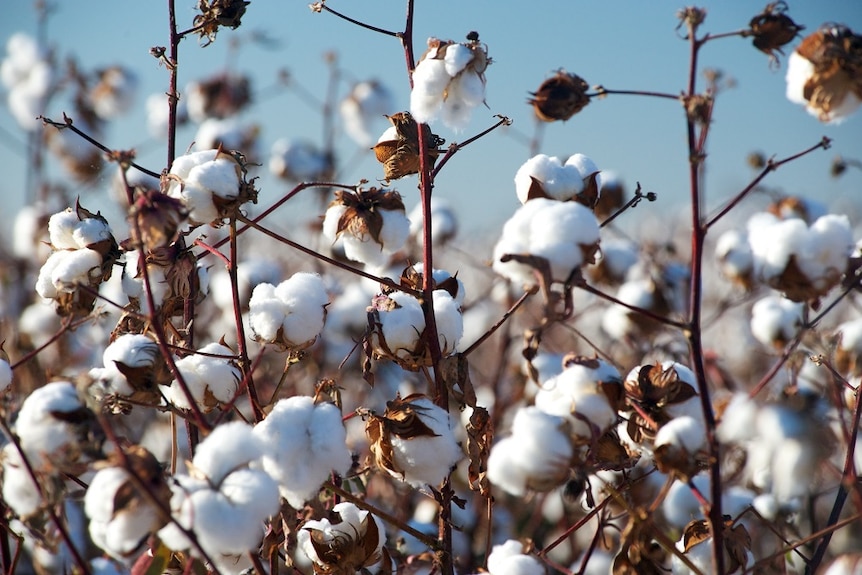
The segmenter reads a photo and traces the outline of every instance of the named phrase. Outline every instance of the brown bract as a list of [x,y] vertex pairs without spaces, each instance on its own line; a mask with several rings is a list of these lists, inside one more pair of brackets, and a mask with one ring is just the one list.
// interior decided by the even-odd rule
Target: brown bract
[[862,36],[853,33],[848,27],[838,25],[824,27],[804,38],[796,50],[799,55],[810,61],[814,69],[804,86],[803,95],[811,107],[820,111],[821,120],[827,119],[832,110],[839,108],[851,92],[858,98],[862,100]]
[[345,232],[363,241],[369,236],[382,247],[383,243],[380,239],[380,234],[383,224],[382,211],[405,211],[405,206],[398,191],[372,188],[367,190],[360,189],[355,192],[340,190],[335,192],[336,199],[331,203],[330,207],[342,205],[346,208],[339,219],[336,232],[336,237]]
[[[373,147],[377,160],[383,164],[384,170],[384,176],[386,180],[398,179],[407,175],[418,173],[420,165],[419,150],[419,135],[418,125],[409,112],[400,112],[387,117],[396,129],[397,139],[379,142]],[[445,140],[434,134],[427,127],[424,131],[425,137],[425,145],[430,163],[432,168],[440,152],[439,147],[444,144]]]
[[774,52],[784,55],[780,48],[792,41],[804,27],[795,23],[790,17],[786,15],[787,6],[784,0],[768,3],[762,13],[752,18],[749,24],[749,33],[754,37],[753,45],[770,57],[770,61],[777,63],[778,59]]
[[[723,538],[725,558],[725,572],[730,574],[745,568],[748,562],[747,555],[751,548],[751,538],[745,526],[741,524],[734,526],[731,516],[725,515],[724,520]],[[699,544],[707,542],[711,537],[711,530],[707,520],[693,520],[687,524],[683,531],[683,552],[687,553],[691,548]]]
[[[583,179],[583,189],[575,195],[567,199],[581,204],[588,208],[593,209],[599,201],[601,191],[598,186],[597,176],[600,172],[594,172]],[[541,180],[531,176],[531,184],[527,194],[526,201],[539,198],[545,198],[559,201],[559,199],[548,195]]]
[[205,46],[214,41],[219,27],[224,26],[234,29],[241,25],[241,19],[245,12],[247,5],[251,3],[245,0],[199,0],[198,9],[202,12],[194,18],[195,31],[204,42]]
[[545,80],[536,92],[530,92],[531,97],[527,102],[532,105],[536,116],[540,121],[551,122],[559,120],[566,121],[589,104],[590,100],[586,93],[589,88],[587,82],[577,75],[560,70],[556,75]]
[[681,379],[673,365],[665,370],[661,364],[641,366],[635,379],[626,379],[624,384],[627,403],[634,408],[628,423],[627,430],[630,436],[636,443],[645,438],[653,438],[658,428],[671,418],[664,410],[665,406],[682,403],[698,395],[697,391],[689,384]]
[[392,475],[404,479],[404,470],[400,469],[394,462],[393,449],[391,441],[393,436],[406,440],[418,437],[434,437],[438,436],[421,420],[420,414],[428,409],[417,405],[412,402],[428,397],[422,394],[412,394],[404,398],[397,396],[394,400],[387,402],[387,408],[382,416],[371,414],[366,424],[366,433],[371,444],[370,448],[378,467],[385,470]]
[[149,251],[166,246],[177,240],[180,224],[188,217],[188,210],[182,201],[158,190],[138,189],[128,218],[132,240],[135,247],[143,246],[144,251]]
[[[164,503],[166,507],[171,497],[171,492],[167,483],[161,466],[153,454],[143,447],[136,445],[124,448],[125,458],[125,465],[122,457],[118,454],[113,454],[108,464],[115,466],[124,466],[127,472],[137,477],[144,486],[160,501]],[[129,478],[115,493],[112,507],[114,516],[121,514],[136,514],[142,506],[148,506],[153,505],[147,495],[142,493],[137,484]],[[164,516],[157,519],[151,527],[151,531],[156,531],[168,522],[169,517]]]

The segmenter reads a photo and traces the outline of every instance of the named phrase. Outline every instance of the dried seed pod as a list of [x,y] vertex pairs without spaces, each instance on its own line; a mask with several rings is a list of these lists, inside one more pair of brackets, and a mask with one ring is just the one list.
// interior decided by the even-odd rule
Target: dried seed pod
[[804,27],[795,23],[790,17],[786,15],[787,5],[783,0],[767,4],[762,13],[752,18],[749,24],[754,46],[769,56],[771,61],[777,62],[776,52],[783,54],[781,47],[792,41]]
[[[386,180],[398,179],[407,175],[418,173],[420,165],[419,150],[419,135],[418,125],[409,112],[400,112],[387,117],[393,125],[395,132],[395,138],[388,138],[391,133],[389,129],[377,144],[373,147],[377,160],[384,165],[384,175]],[[426,148],[432,168],[440,152],[439,148],[446,141],[426,128],[425,132]]]
[[554,76],[545,80],[536,92],[530,92],[531,97],[527,102],[532,105],[537,118],[542,121],[549,122],[560,120],[565,121],[569,119],[575,114],[581,111],[590,101],[586,93],[589,87],[586,81],[576,74],[570,74],[560,69]]

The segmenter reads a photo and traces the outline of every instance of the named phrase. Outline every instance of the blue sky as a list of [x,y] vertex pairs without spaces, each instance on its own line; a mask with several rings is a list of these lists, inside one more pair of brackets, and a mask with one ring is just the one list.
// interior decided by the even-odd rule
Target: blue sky
[[[450,142],[465,139],[494,123],[494,114],[503,114],[515,121],[510,131],[498,130],[457,155],[439,175],[435,192],[456,204],[466,229],[487,230],[497,229],[517,206],[512,178],[529,153],[524,139],[532,136],[536,126],[525,98],[559,67],[580,74],[588,83],[614,89],[639,89],[679,93],[687,83],[688,47],[675,31],[677,3],[664,1],[546,2],[419,0],[416,7],[416,46],[419,54],[428,36],[461,40],[469,30],[478,30],[494,61],[487,71],[487,109],[477,109],[469,126],[459,135],[440,125],[433,130]],[[261,125],[263,152],[279,137],[304,138],[320,143],[323,123],[319,111],[291,90],[271,91],[279,69],[286,69],[305,90],[322,97],[328,81],[322,55],[337,52],[344,79],[339,92],[346,93],[350,81],[378,77],[394,92],[401,108],[408,108],[409,92],[402,49],[395,39],[360,29],[329,14],[312,14],[305,1],[253,0],[239,30],[223,30],[214,44],[202,49],[193,38],[182,42],[180,53],[180,86],[229,66],[250,74],[259,102],[243,116]],[[834,139],[833,149],[807,157],[771,175],[766,184],[782,191],[842,203],[858,200],[862,188],[862,171],[850,171],[842,179],[829,179],[828,167],[835,154],[862,159],[862,111],[839,126],[824,125],[784,97],[784,69],[770,69],[767,58],[744,39],[734,38],[710,43],[702,52],[702,66],[720,68],[737,86],[718,95],[707,166],[707,204],[713,207],[742,187],[754,176],[744,159],[754,149],[781,158],[816,143],[824,135]],[[659,203],[645,208],[664,215],[685,206],[687,183],[683,113],[677,102],[625,96],[594,101],[570,122],[545,125],[541,152],[565,157],[579,151],[591,157],[601,169],[614,169],[632,189],[636,180],[659,195]],[[148,94],[167,90],[167,74],[149,54],[149,47],[167,44],[167,1],[80,0],[59,2],[47,26],[47,39],[61,57],[72,55],[88,69],[120,63],[135,70],[141,83],[136,109],[109,129],[104,143],[116,148],[138,148],[140,163],[158,172],[165,166],[164,144],[148,137],[143,103]],[[26,139],[4,108],[0,106],[0,151],[8,171],[0,186],[8,211],[23,202],[24,170],[20,144]],[[789,14],[809,32],[825,22],[840,22],[862,33],[862,3],[843,0],[791,2]],[[396,30],[404,28],[405,3],[389,0],[329,1],[330,6],[376,26]],[[743,28],[764,6],[759,2],[703,2],[709,13],[703,31],[722,32]],[[36,32],[36,20],[31,1],[8,2],[0,28],[2,44],[14,31]],[[344,183],[382,179],[382,171],[369,152],[340,177]],[[263,206],[285,192],[285,186],[264,174],[259,183]],[[89,187],[74,188],[84,201],[101,202],[108,177]],[[415,178],[395,182],[409,208],[417,202]],[[195,1],[177,2],[179,28],[191,27]],[[356,145],[342,134],[337,148],[342,159],[354,156]],[[263,33],[276,43],[269,46],[246,42],[253,32]],[[236,59],[227,61],[229,39],[243,40]],[[190,145],[194,130],[180,131],[178,150]],[[60,118],[66,104],[56,101],[48,114]]]

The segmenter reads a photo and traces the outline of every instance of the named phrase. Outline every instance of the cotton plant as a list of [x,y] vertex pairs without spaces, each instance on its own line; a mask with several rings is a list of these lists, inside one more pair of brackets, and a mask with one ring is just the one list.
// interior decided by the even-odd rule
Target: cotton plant
[[480,43],[477,32],[471,32],[467,37],[467,43],[457,43],[450,41],[443,41],[433,37],[428,39],[426,52],[421,57],[412,74],[413,84],[410,100],[410,111],[418,123],[430,123],[440,118],[447,127],[457,130],[465,128],[469,121],[472,110],[485,102],[485,71],[490,61],[486,47]]
[[426,395],[412,394],[404,398],[398,397],[388,403],[384,414],[370,416],[366,425],[366,432],[377,467],[395,477],[419,489],[425,486],[438,487],[464,454],[456,439],[453,420],[447,411],[436,405]]
[[348,94],[339,104],[339,112],[344,124],[344,129],[348,136],[361,146],[369,146],[374,143],[371,128],[376,120],[386,115],[394,112],[394,99],[390,90],[380,81],[376,79],[372,79],[355,83]]
[[[175,475],[169,485],[172,493],[170,501],[171,521],[157,532],[162,543],[176,551],[187,551],[193,556],[200,557],[202,549],[218,569],[232,572],[237,569],[238,557],[257,550],[264,535],[264,522],[279,511],[279,491],[277,482],[258,465],[266,450],[266,445],[247,423],[231,422],[219,425],[198,445],[188,473]],[[197,545],[179,528],[193,532]]]
[[519,168],[514,178],[517,197],[522,204],[537,198],[546,198],[561,201],[575,200],[591,208],[598,202],[602,185],[600,171],[594,162],[584,154],[578,153],[570,156],[564,163],[560,158],[539,154],[532,157]]
[[147,494],[141,492],[131,474],[135,474],[156,500],[167,506],[171,493],[159,463],[151,453],[140,447],[134,446],[126,450],[124,457],[117,457],[117,464],[125,460],[127,467],[118,464],[112,465],[108,462],[96,472],[90,481],[84,499],[84,511],[89,519],[88,530],[94,544],[122,563],[130,563],[141,550],[148,536],[165,525],[167,518]]
[[176,368],[182,378],[191,397],[189,398],[180,382],[176,378],[163,391],[166,400],[176,408],[187,410],[192,409],[192,402],[205,413],[232,401],[237,394],[242,377],[242,373],[234,360],[235,352],[221,343],[211,343],[204,346],[194,353],[175,361]]
[[174,161],[168,176],[169,184],[167,192],[170,196],[181,200],[187,205],[189,221],[193,224],[209,224],[216,227],[248,201],[255,203],[257,199],[257,193],[252,183],[245,180],[245,165],[241,157],[224,151],[219,148],[193,152],[177,157]]
[[346,574],[357,573],[383,573],[390,572],[392,568],[391,561],[385,548],[387,538],[385,528],[382,521],[368,511],[359,508],[351,502],[340,502],[332,508],[332,518],[311,519],[302,524],[297,534],[297,542],[299,549],[311,560],[315,574],[326,575],[336,572]]
[[511,432],[492,446],[487,464],[488,480],[494,485],[515,496],[523,496],[529,491],[547,492],[561,485],[569,478],[571,467],[575,457],[575,449],[570,435],[568,420],[560,416],[549,414],[535,406],[518,407],[512,421]]
[[40,45],[36,39],[24,33],[18,32],[10,36],[6,43],[6,55],[0,63],[0,80],[7,91],[7,105],[16,122],[24,130],[33,131],[41,127],[43,123],[37,118],[43,113],[49,95],[55,83],[54,72],[46,49]]
[[262,454],[261,465],[277,482],[281,496],[294,508],[301,509],[306,501],[311,501],[316,497],[322,485],[333,472],[343,475],[351,468],[352,460],[346,441],[346,432],[339,409],[332,403],[315,403],[311,397],[295,396],[279,400],[264,420],[255,426],[254,433],[266,447]]
[[81,290],[79,286],[95,289],[111,276],[113,264],[119,256],[119,249],[106,219],[99,214],[94,214],[78,205],[51,216],[48,222],[49,240],[53,251],[39,272],[35,287],[38,294],[46,300],[53,300],[60,315],[85,315],[95,307],[95,297],[88,291]]
[[354,192],[342,190],[336,191],[335,198],[327,208],[323,223],[323,235],[332,242],[340,239],[347,259],[373,266],[379,266],[385,264],[391,256],[403,248],[409,234],[410,225],[401,196],[395,191],[373,188],[365,190],[361,189]]
[[310,347],[317,339],[324,326],[329,296],[321,276],[313,273],[299,272],[276,286],[269,283],[260,283],[253,289],[249,304],[249,322],[255,339],[262,343],[273,344],[282,349],[297,351]]
[[824,123],[840,123],[857,110],[862,102],[862,72],[856,63],[862,55],[861,37],[846,26],[827,24],[805,37],[790,56],[786,76],[786,96],[791,102],[805,106],[807,111]]
[[516,284],[539,285],[536,274],[539,270],[546,271],[551,281],[563,282],[581,267],[594,262],[600,240],[598,223],[592,212],[584,206],[575,202],[561,202],[544,198],[538,198],[523,204],[504,225],[501,236],[493,250],[493,270]]

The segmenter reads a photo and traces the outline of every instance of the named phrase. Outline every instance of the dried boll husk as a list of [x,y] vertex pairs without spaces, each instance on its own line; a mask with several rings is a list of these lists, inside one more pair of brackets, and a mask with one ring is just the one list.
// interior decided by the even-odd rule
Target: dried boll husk
[[[379,141],[373,148],[376,158],[384,167],[384,176],[386,180],[398,179],[408,175],[418,173],[420,168],[419,145],[419,132],[418,125],[409,112],[400,112],[387,117],[395,128],[397,139]],[[424,131],[425,139],[425,145],[432,168],[440,153],[439,147],[444,144],[445,140],[434,134],[427,127]]]
[[568,73],[560,69],[554,76],[545,80],[540,86],[536,92],[530,92],[532,98],[528,99],[528,103],[533,106],[534,112],[538,119],[545,122],[566,121],[579,112],[589,104],[590,100],[586,93],[589,87],[586,81],[578,75]]

